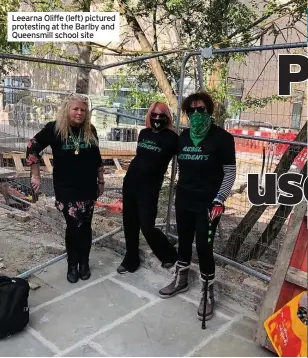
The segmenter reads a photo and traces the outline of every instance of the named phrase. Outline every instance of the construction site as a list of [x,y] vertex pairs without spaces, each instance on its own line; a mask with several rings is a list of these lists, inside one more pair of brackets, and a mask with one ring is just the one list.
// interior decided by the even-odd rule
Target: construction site
[[[53,120],[60,102],[71,90],[79,65],[69,65],[64,62],[16,55],[9,58],[0,53],[2,60],[12,60],[15,69],[7,76],[2,87],[2,108],[0,115],[0,275],[29,279],[31,290],[31,305],[36,328],[29,328],[29,340],[38,339],[27,355],[60,356],[72,354],[76,356],[148,355],[181,356],[230,355],[219,348],[219,337],[227,336],[234,350],[234,356],[274,356],[269,350],[261,351],[252,341],[271,280],[277,269],[277,261],[289,232],[293,228],[294,209],[281,205],[255,207],[249,202],[247,191],[247,173],[257,173],[260,179],[259,189],[261,193],[265,191],[264,174],[293,172],[307,174],[307,123],[305,115],[307,108],[306,98],[301,97],[301,87],[289,101],[268,103],[256,109],[245,109],[238,115],[226,119],[223,126],[235,137],[236,151],[236,180],[226,204],[226,209],[219,224],[214,243],[217,275],[215,288],[219,304],[217,317],[208,323],[210,333],[202,333],[198,322],[191,323],[186,344],[180,343],[184,322],[190,322],[189,313],[199,296],[198,258],[194,247],[191,293],[181,296],[173,309],[169,301],[166,307],[156,305],[158,288],[172,276],[172,272],[162,269],[141,234],[140,240],[141,271],[126,278],[115,276],[115,270],[125,252],[125,243],[122,222],[122,185],[126,171],[136,152],[138,134],[145,124],[144,109],[141,116],[135,111],[119,111],[117,107],[107,106],[99,90],[88,95],[91,105],[92,121],[98,132],[101,155],[105,168],[105,193],[96,201],[93,223],[92,279],[72,289],[65,280],[65,248],[64,244],[65,222],[61,213],[56,209],[52,177],[53,159],[50,147],[44,151],[41,163],[42,184],[39,193],[35,194],[30,184],[30,168],[26,164],[26,148],[29,141],[47,122]],[[248,92],[261,98],[274,95],[277,88],[277,59],[269,60],[269,54],[306,52],[305,43],[299,43],[263,46],[256,50],[239,48],[237,52],[248,52],[247,64],[232,63],[228,71],[232,95],[240,99]],[[93,319],[80,330],[69,333],[75,324],[58,318],[65,314],[64,307],[60,305],[51,312],[48,307],[73,294],[83,294],[82,302],[86,301],[86,290],[93,300],[93,310],[87,309],[85,315],[95,315],[94,308],[103,304],[94,297],[104,297],[103,288],[111,294],[117,302],[105,300],[103,305],[116,305],[116,317],[107,317],[105,322]],[[173,244],[177,246],[177,232],[175,220],[174,198],[177,178],[174,162],[170,163],[160,195],[156,225],[166,233]],[[152,347],[136,349],[132,342],[140,335],[144,336],[134,318],[142,307],[148,307],[166,318],[167,325],[158,333],[161,322],[146,315],[142,317],[149,331],[145,340]],[[186,55],[182,71],[178,110],[181,98],[191,89],[184,86],[185,60],[202,55],[202,51]],[[53,315],[58,315],[57,325],[65,325],[63,337],[45,323],[52,320]],[[172,338],[163,336],[173,325],[170,311],[174,315],[184,312],[176,326]],[[126,325],[132,328],[125,351],[118,348]],[[174,117],[176,131],[185,127],[178,112]],[[101,70],[94,69],[96,81],[91,84],[93,89],[105,71],[103,65]],[[9,342],[4,342],[6,355],[18,353]],[[182,346],[175,350],[169,344],[172,339]],[[119,301],[121,294],[126,302],[123,309]],[[249,346],[240,351],[241,339]],[[70,310],[79,309],[76,300]],[[108,335],[121,326],[112,338]],[[214,51],[213,56],[221,54],[221,50]],[[55,85],[54,78],[62,78]],[[118,61],[113,68],[123,65]],[[104,287],[95,287],[98,282]],[[245,337],[244,330],[251,335]],[[146,56],[139,61],[147,61]],[[252,66],[256,71],[251,74]]]

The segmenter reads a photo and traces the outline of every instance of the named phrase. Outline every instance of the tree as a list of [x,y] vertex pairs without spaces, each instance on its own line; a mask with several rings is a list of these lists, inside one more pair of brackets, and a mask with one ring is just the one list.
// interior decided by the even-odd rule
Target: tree
[[[286,220],[291,213],[294,207],[290,206],[280,205],[264,231],[253,247],[247,254],[247,251],[242,259],[243,262],[255,259],[257,260],[265,253],[266,249],[270,246],[281,230]],[[304,166],[300,172],[305,177],[307,177],[307,160]]]
[[[235,259],[240,249],[246,238],[256,223],[262,215],[266,209],[267,209],[268,205],[263,205],[259,206],[253,206],[247,213],[232,233],[226,245],[224,253],[227,257]],[[291,166],[298,154],[302,151],[303,147],[296,145],[290,145],[284,153],[281,158],[274,172],[278,177],[282,174],[290,170]],[[305,142],[307,139],[307,121],[296,137],[294,141],[301,142]],[[265,236],[269,230],[266,229],[265,233],[257,242],[257,250],[260,245],[260,242],[265,241]],[[283,207],[277,209],[276,216],[284,210]],[[307,175],[307,166],[304,166],[303,173],[305,175]],[[287,211],[284,215],[283,224],[288,215],[288,213]],[[272,235],[278,233],[276,228],[272,233]],[[269,228],[274,224],[271,221]],[[272,241],[275,236],[271,236],[273,237],[268,241]],[[278,226],[278,228],[281,228],[281,222]]]
[[[156,0],[140,1],[118,0],[119,8],[123,17],[126,21],[131,34],[138,43],[140,48],[140,53],[150,53],[154,51],[174,50],[178,53],[127,66],[127,76],[136,75],[141,84],[146,79],[157,92],[163,94],[175,113],[177,105],[178,83],[182,58],[185,51],[210,46],[221,48],[239,46],[247,46],[266,34],[272,34],[277,37],[283,29],[279,29],[278,22],[274,20],[282,16],[289,17],[288,29],[296,29],[295,24],[302,19],[305,12],[305,5],[302,1],[294,0],[278,5],[275,0],[268,1],[261,6],[252,0],[246,3],[236,0],[214,0],[207,2],[200,0],[174,0],[164,1]],[[232,103],[232,99],[228,97],[226,80],[228,63],[232,58],[243,62],[246,54],[230,54],[218,56],[203,62],[203,72],[209,80],[206,84],[206,89],[212,93],[217,104],[215,115],[219,123],[223,123],[226,116],[231,114],[225,112],[223,105],[226,99],[231,99],[231,110],[236,110],[236,103]],[[282,100],[276,96],[267,97],[261,102],[257,98],[249,97],[245,103],[261,107],[270,101]],[[173,44],[162,44],[160,37],[161,33],[166,32],[166,28],[173,32],[176,40]],[[187,77],[196,78],[195,60],[191,59],[187,66]],[[263,23],[273,18],[275,14],[274,19],[268,23]],[[122,47],[120,53],[124,53]],[[150,70],[152,75],[148,75]]]
[[[0,25],[1,23],[0,30],[0,52],[9,53],[21,53],[21,44],[17,42],[7,42],[7,12],[14,12],[18,10],[19,6],[19,0],[0,0]],[[1,59],[0,62],[0,82],[2,79],[12,68],[12,61]]]
[[[74,62],[79,64],[92,65],[99,61],[104,54],[101,49],[97,50],[91,42],[80,42],[65,44],[51,42],[47,42],[38,46],[32,46],[32,55],[43,57],[48,56],[52,56],[59,59]],[[23,2],[29,11],[40,12],[62,11],[83,12],[98,11],[106,11],[110,10],[111,2],[110,0],[104,1],[103,4],[98,7],[94,0],[73,0],[69,3],[58,0],[51,2],[48,0],[42,0],[38,1],[34,0],[25,0]],[[91,69],[83,68],[78,68],[76,82],[76,92],[87,94],[89,90],[89,81]]]

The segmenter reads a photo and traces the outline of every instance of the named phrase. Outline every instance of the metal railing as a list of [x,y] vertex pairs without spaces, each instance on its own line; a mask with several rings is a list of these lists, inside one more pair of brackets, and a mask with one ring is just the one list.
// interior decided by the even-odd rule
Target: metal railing
[[[264,264],[268,266],[273,265],[290,214],[286,211],[275,212],[275,208],[268,208],[261,216],[248,235],[245,231],[242,240],[249,245],[239,248],[245,251],[248,247],[252,257],[239,257],[240,251],[235,247],[236,255],[227,256],[225,252],[228,242],[247,214],[252,209],[245,196],[245,180],[247,171],[261,173],[263,157],[259,154],[253,157],[247,152],[237,152],[238,172],[235,188],[226,205],[226,212],[221,222],[221,229],[217,232],[221,240],[216,240],[215,249],[216,258],[221,262],[231,265],[266,281],[270,279],[270,271],[266,268],[251,267],[254,245],[261,245],[251,236],[261,237],[273,219],[284,220],[280,232],[272,240],[270,244],[264,244],[264,239],[261,243],[265,255],[269,256],[270,260],[265,260]],[[64,81],[68,88],[74,88],[76,79],[76,72],[80,67],[92,70],[101,75],[104,70],[175,53],[173,51],[150,55],[140,56],[132,59],[101,66],[88,65],[23,56],[0,53],[0,58],[14,61],[19,69],[19,74],[29,75],[24,63],[43,64],[47,66],[47,78],[41,75],[45,68],[37,68],[36,77],[31,88],[25,90],[30,91],[32,99],[39,98],[47,94],[56,95],[49,100],[45,97],[43,102],[57,105],[61,100],[61,96],[70,91],[62,87]],[[215,56],[225,54],[262,52],[302,48],[306,48],[307,43],[295,43],[265,46],[227,49],[203,49],[191,52],[184,56],[181,68],[180,85],[175,130],[179,133],[181,129],[186,127],[181,122],[181,105],[183,94],[186,64],[192,56],[197,56],[200,87],[206,89],[201,59],[205,62],[209,54]],[[35,122],[38,126],[29,126],[27,117],[10,119],[9,113],[3,111],[0,123],[0,143],[1,153],[9,151],[24,151],[27,142],[39,129],[46,121],[47,116],[42,111]],[[136,143],[113,142],[107,139],[107,131],[116,125],[116,116],[129,118],[135,121],[135,125],[144,126],[144,119],[126,113],[115,113],[109,110],[99,101],[97,93],[91,93],[92,103],[91,107],[94,119],[99,124],[108,126],[99,135],[102,148],[112,149],[135,150]],[[176,159],[173,159],[171,171],[166,175],[159,206],[159,219],[165,219],[166,233],[171,237],[176,238],[176,233],[174,229],[174,191],[176,184],[176,174],[177,166]],[[292,151],[299,151],[294,146],[302,148],[307,147],[307,143],[280,139],[273,139],[243,135],[234,135],[235,138],[270,143],[275,146],[281,144],[292,146]],[[122,185],[122,178],[115,183],[106,183],[106,200],[113,200],[112,193]],[[10,173],[10,180],[21,185],[29,185],[29,177],[26,172],[23,179]],[[267,170],[273,171],[282,156],[275,155],[272,161],[268,160]],[[2,165],[0,169],[10,171],[12,167],[8,160],[2,159]],[[25,92],[18,86],[6,86],[6,90]],[[46,185],[51,190],[52,182],[47,174]],[[106,121],[99,117],[98,113],[108,116]],[[244,111],[246,116],[254,115],[248,111]],[[18,126],[12,125],[13,121],[18,122]],[[92,79],[94,89],[97,83]],[[62,80],[65,72],[66,81]],[[56,262],[57,258],[49,263]],[[265,153],[268,157],[270,153]]]

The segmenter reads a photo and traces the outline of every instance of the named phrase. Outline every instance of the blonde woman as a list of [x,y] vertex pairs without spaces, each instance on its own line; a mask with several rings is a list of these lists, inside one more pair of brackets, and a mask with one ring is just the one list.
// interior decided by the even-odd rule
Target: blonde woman
[[55,205],[63,214],[66,221],[66,231],[65,240],[68,265],[67,280],[72,283],[76,283],[79,278],[86,280],[90,278],[89,258],[92,242],[92,231],[91,226],[95,200],[104,193],[104,181],[102,160],[100,154],[96,129],[91,123],[88,101],[85,96],[78,94],[72,94],[63,101],[55,121],[48,122],[45,127],[30,140],[27,149],[27,164],[31,166],[31,182],[33,189],[37,192],[41,184],[40,169],[40,152],[51,145],[53,156],[53,182],[56,200]]

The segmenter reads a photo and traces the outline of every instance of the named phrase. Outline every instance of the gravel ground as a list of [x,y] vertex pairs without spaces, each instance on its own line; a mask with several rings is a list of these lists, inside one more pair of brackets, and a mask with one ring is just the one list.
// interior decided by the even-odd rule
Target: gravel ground
[[[63,241],[63,234],[59,234],[55,227],[51,227],[32,217],[30,221],[26,222],[19,222],[13,219],[8,219],[5,211],[2,210],[0,217],[0,233],[1,237],[0,254],[0,274],[15,275],[40,263],[42,263],[59,254],[64,250]],[[242,194],[236,194],[229,199],[227,205],[227,209],[221,221],[221,228],[216,235],[214,248],[216,253],[222,253],[233,230],[235,229],[249,209],[250,205],[246,198],[246,193]],[[93,221],[93,230],[96,237],[100,236],[118,227],[122,224],[122,213],[116,214],[110,212],[104,208],[96,208]],[[263,273],[270,274],[273,268],[277,255],[285,234],[286,225],[281,232],[264,254],[261,259],[251,261],[246,264],[257,269]],[[124,174],[108,174],[106,177],[106,191],[101,200],[107,204],[122,199],[122,185]],[[247,237],[240,251],[239,256],[245,253],[252,248],[257,239],[264,230],[276,208],[270,208],[263,215]],[[157,222],[164,223],[167,213],[167,206],[169,195],[169,180],[166,179],[160,195],[158,210]],[[41,197],[38,202],[39,206],[44,207],[48,205],[54,207],[54,198],[50,197]],[[50,183],[48,179],[44,179],[44,188],[50,188]],[[171,221],[175,222],[174,209],[173,208]],[[176,235],[176,227],[172,226],[172,232]],[[144,242],[143,234],[139,237]],[[62,219],[60,212],[58,220]]]

